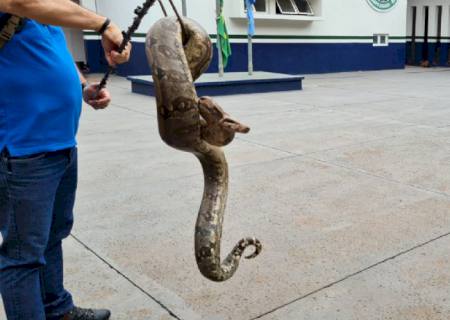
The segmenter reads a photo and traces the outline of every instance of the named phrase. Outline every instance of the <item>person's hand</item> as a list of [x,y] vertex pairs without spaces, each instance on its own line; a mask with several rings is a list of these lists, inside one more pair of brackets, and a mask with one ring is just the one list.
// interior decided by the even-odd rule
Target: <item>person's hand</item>
[[121,64],[126,62],[129,60],[132,46],[130,42],[126,46],[122,53],[116,52],[123,40],[123,35],[119,28],[113,23],[111,23],[104,32],[102,36],[102,45],[104,49],[106,59],[109,65],[114,66],[117,64]]
[[104,109],[109,105],[111,101],[111,97],[109,92],[107,89],[103,89],[99,91],[98,95],[96,96],[99,83],[95,84],[88,85],[84,88],[83,93],[83,100],[88,104],[94,108],[95,110]]

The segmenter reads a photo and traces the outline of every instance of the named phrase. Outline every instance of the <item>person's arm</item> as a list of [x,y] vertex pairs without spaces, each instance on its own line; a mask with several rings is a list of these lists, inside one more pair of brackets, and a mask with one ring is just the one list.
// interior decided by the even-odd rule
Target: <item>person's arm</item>
[[43,24],[55,25],[80,29],[99,30],[105,21],[105,18],[80,6],[69,0],[2,0],[0,3],[0,11],[20,16],[23,16],[37,21]]
[[[32,19],[44,24],[81,29],[87,29],[97,31],[101,29],[106,20],[106,18],[82,7],[69,0],[0,0],[0,11]],[[121,55],[116,50],[123,40],[123,36],[119,28],[112,22],[102,35],[102,42],[109,65],[123,63],[129,60],[131,45],[128,45]]]

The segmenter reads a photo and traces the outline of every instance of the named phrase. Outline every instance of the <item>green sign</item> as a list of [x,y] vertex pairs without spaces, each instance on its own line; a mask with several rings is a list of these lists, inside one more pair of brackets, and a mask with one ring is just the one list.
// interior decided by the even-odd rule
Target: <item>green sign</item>
[[367,0],[369,3],[375,10],[383,12],[391,10],[396,4],[397,4],[398,0]]

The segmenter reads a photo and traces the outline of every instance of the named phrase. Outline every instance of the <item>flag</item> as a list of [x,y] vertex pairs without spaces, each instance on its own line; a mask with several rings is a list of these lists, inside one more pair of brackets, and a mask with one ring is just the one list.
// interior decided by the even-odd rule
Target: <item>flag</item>
[[220,0],[220,13],[217,19],[218,38],[217,41],[220,41],[224,69],[227,66],[229,58],[232,54],[231,47],[227,30],[224,17],[223,16],[223,0]]
[[255,29],[254,14],[253,7],[256,1],[257,0],[245,0],[247,10],[248,26],[248,35],[251,37],[253,37],[255,33]]

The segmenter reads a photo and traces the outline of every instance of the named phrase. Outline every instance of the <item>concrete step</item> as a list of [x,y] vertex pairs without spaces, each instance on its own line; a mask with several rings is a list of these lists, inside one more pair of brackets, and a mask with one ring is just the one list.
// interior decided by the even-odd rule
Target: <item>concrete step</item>
[[[201,76],[195,83],[198,96],[205,96],[230,95],[237,94],[260,93],[280,91],[302,90],[302,83],[305,76],[263,72],[254,72],[251,76],[244,72],[234,72],[232,73],[225,73],[222,78],[217,74],[208,73]],[[153,80],[151,76],[132,76],[128,77],[132,84],[132,92],[151,96],[155,96],[155,90]]]

